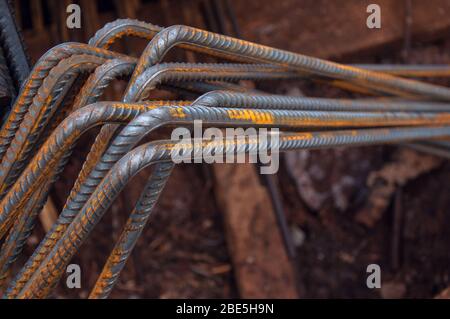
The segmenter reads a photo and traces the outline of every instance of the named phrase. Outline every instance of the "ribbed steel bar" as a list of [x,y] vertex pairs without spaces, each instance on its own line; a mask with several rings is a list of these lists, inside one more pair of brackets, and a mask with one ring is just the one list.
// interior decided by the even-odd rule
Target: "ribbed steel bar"
[[[130,58],[124,58],[122,59],[113,59],[108,61],[97,67],[95,73],[91,75],[77,96],[73,106],[73,110],[77,110],[82,106],[97,101],[100,96],[112,80],[123,76],[130,75],[137,60]],[[9,266],[13,263],[17,256],[20,252],[24,242],[31,233],[27,230],[33,227],[35,218],[47,200],[48,192],[41,191],[37,198],[34,196],[29,200],[33,203],[28,203],[21,212],[18,220],[27,218],[27,226],[16,222],[10,232],[9,236],[14,236],[22,240],[18,241],[7,240],[9,247],[5,247],[0,250],[0,265],[4,265],[0,276],[7,271]],[[47,179],[56,178],[62,171],[67,160],[61,160],[57,169],[51,172]],[[72,154],[70,149],[63,157],[67,158]],[[81,56],[72,56],[73,59]],[[52,185],[52,181],[47,187],[48,188]],[[46,140],[44,135],[44,141]]]
[[[291,128],[326,127],[330,128],[410,125],[427,126],[430,131],[438,130],[440,125],[450,125],[450,117],[447,104],[424,101],[358,101],[271,96],[263,97],[244,95],[234,95],[230,92],[213,92],[198,99],[192,107],[162,107],[144,114],[132,121],[114,140],[99,163],[95,166],[116,130],[117,125],[108,125],[102,129],[94,144],[100,146],[92,149],[80,175],[87,183],[77,182],[73,193],[82,197],[77,203],[78,208],[65,218],[64,211],[57,222],[63,226],[58,231],[58,225],[49,233],[11,286],[6,295],[13,298],[22,290],[21,295],[29,293],[23,286],[39,288],[43,283],[38,270],[48,267],[49,251],[60,249],[54,244],[68,234],[64,232],[79,210],[83,211],[89,197],[113,164],[123,156],[149,131],[158,126],[169,123],[187,124],[198,118],[212,124],[233,126],[245,124],[260,126],[277,126]],[[149,39],[153,38],[135,68],[136,60],[122,55],[100,56],[104,59],[116,59],[108,66],[122,70],[116,74],[127,75],[134,71],[123,101],[130,102],[146,96],[147,91],[164,82],[186,85],[184,81],[232,80],[241,79],[253,72],[253,78],[260,71],[262,79],[275,78],[289,78],[312,74],[348,82],[354,86],[363,86],[375,91],[409,97],[448,100],[450,89],[342,65],[250,43],[183,26],[175,26],[165,29],[148,24],[123,20],[101,30],[92,38],[90,43],[106,47],[123,35],[135,35]],[[15,220],[13,228],[4,245],[4,250],[0,254],[0,278],[4,273],[12,257],[16,255],[21,245],[13,246],[11,238],[23,240],[22,232],[32,226],[31,220],[45,195],[45,190],[56,175],[48,167],[55,169],[63,165],[64,154],[71,154],[65,148],[53,162],[39,162],[39,152],[36,167],[42,164],[42,173],[47,169],[47,176],[43,177],[37,173],[29,179],[30,167],[12,188],[22,192],[17,197],[9,191],[0,206],[0,239]],[[130,252],[170,171],[173,163],[157,164],[155,170],[156,174],[150,178],[145,190],[110,258],[116,258]],[[221,66],[176,64],[158,64],[169,49],[174,45],[225,58],[248,62],[269,63],[273,65],[237,65],[229,64]],[[116,75],[112,70],[113,77],[91,77],[83,88],[75,103],[75,109],[97,100],[103,90]],[[126,255],[119,264],[108,261],[91,295],[107,296],[126,260]],[[414,76],[420,73],[430,77],[437,70],[412,68],[399,70],[395,75]],[[20,171],[14,176],[15,168],[17,162],[9,167],[9,181],[14,182]],[[256,110],[260,108],[303,109],[311,111]],[[37,179],[46,185],[39,192]],[[223,108],[247,108],[253,105],[254,110],[230,109]],[[29,185],[27,196],[24,192],[24,185]],[[137,223],[136,216],[145,216]],[[422,131],[427,128],[419,128],[422,135],[428,137]],[[61,99],[65,97],[67,91],[60,94]],[[55,273],[50,275],[56,278],[61,274]],[[42,149],[51,149],[47,143]],[[57,142],[52,135],[49,141]],[[19,199],[20,195],[25,195],[26,199]],[[198,87],[197,83],[187,85]],[[206,119],[201,115],[209,113]],[[123,252],[122,247],[130,247]],[[139,122],[148,119],[149,123]],[[62,134],[58,128],[55,133]]]
[[[433,123],[433,117],[435,125],[445,124],[446,113],[401,113],[397,112],[383,113],[331,112],[295,111],[267,110],[232,109],[196,107],[163,107],[143,114],[134,120],[118,135],[89,176],[72,201],[69,200],[60,216],[63,223],[67,223],[66,215],[71,217],[75,216],[78,210],[82,208],[88,197],[105,174],[120,157],[125,155],[143,136],[153,129],[164,124],[173,123],[189,123],[195,120],[203,120],[206,124],[239,125],[249,124],[259,126],[295,127],[300,128],[316,127],[375,126],[403,125],[420,125]],[[47,237],[52,241],[57,238],[57,234],[49,233]],[[30,262],[30,268],[34,268],[40,259],[35,262]],[[62,232],[68,225],[61,225]],[[450,113],[447,120],[450,124]],[[11,205],[9,209],[16,209]],[[4,205],[9,205],[6,200]]]
[[[226,81],[251,80],[269,80],[294,79],[298,77],[297,73],[281,70],[273,65],[249,64],[236,64],[182,63],[161,63],[148,68],[138,77],[134,86],[130,89],[129,94],[132,96],[140,96],[141,99],[146,99],[150,91],[155,89],[159,85],[168,83],[173,85],[181,82],[201,81]],[[197,86],[197,82],[192,83]]]
[[15,183],[11,189],[2,200],[0,206],[0,238],[4,236],[15,215],[20,212],[27,200],[42,184],[57,166],[62,157],[66,153],[81,134],[85,131],[94,126],[109,122],[125,122],[130,120],[143,111],[164,105],[171,102],[158,102],[129,104],[112,102],[106,103],[96,103],[81,109],[71,114],[55,131],[45,143],[33,159],[19,179]]
[[84,72],[89,72],[106,61],[103,58],[91,55],[75,55],[61,61],[57,66],[52,69],[44,80],[42,85],[37,92],[32,102],[7,150],[7,154],[3,159],[0,166],[0,199],[7,192],[11,184],[15,181],[22,171],[28,160],[31,152],[48,122],[51,118],[62,99],[79,73]]
[[[215,64],[189,64],[169,63],[154,66],[146,70],[139,78],[135,87],[131,91],[127,93],[125,100],[139,100],[143,99],[150,89],[154,89],[157,85],[165,82],[190,81],[221,80],[225,81],[243,79],[273,79],[291,77],[295,77],[295,74],[283,72],[277,72],[273,67],[264,65],[241,65],[233,64],[229,65]],[[92,147],[92,155],[88,157],[87,164],[80,174],[81,178],[85,177],[87,169],[91,167],[91,163],[96,163],[115,131],[116,127],[108,126],[103,128],[100,134],[100,138],[97,139]],[[86,94],[82,93],[80,100]],[[82,184],[77,180],[76,185]]]
[[77,43],[64,43],[51,49],[44,54],[35,65],[29,76],[22,86],[21,90],[9,114],[0,131],[0,159],[3,159],[5,153],[15,135],[17,130],[33,100],[44,79],[48,76],[51,69],[57,65],[60,61],[73,55],[86,54],[92,55],[107,59],[124,57],[124,55],[106,50],[102,49],[94,48],[85,44]]
[[154,36],[142,54],[133,76],[129,83],[129,88],[133,87],[137,77],[149,66],[159,63],[168,51],[174,46],[181,43],[187,43],[208,48],[214,51],[245,57],[261,63],[270,63],[297,70],[336,79],[344,80],[391,94],[411,96],[424,96],[439,100],[450,100],[450,89],[439,86],[397,77],[382,73],[357,68],[307,56],[273,48],[194,28],[180,25],[176,25],[164,29]]
[[[270,108],[287,109],[300,109],[326,111],[358,111],[383,109],[390,110],[409,110],[408,102],[395,102],[347,100],[293,97],[270,95],[258,96],[226,91],[213,91],[205,94],[193,102],[192,106],[219,107],[249,107],[266,109]],[[133,212],[127,222],[96,283],[89,298],[107,298],[115,284],[144,226],[150,215],[151,210],[170,174],[173,164],[169,163],[155,165],[155,175],[151,176]],[[429,109],[433,104],[429,105],[418,102],[414,102],[417,110]],[[442,111],[449,105],[436,103]],[[77,206],[80,210],[85,201],[83,201]],[[92,191],[93,187],[90,192],[85,192],[86,196]]]
[[[95,35],[90,39],[88,43],[93,46],[107,48],[119,39],[125,36],[132,36],[150,40],[159,32],[165,28],[153,24],[133,19],[118,19],[114,21],[106,24],[105,26],[97,31]],[[447,65],[405,65],[391,64],[385,65],[363,64],[349,64],[349,66],[374,71],[378,71],[404,77],[445,77],[450,76],[450,67]],[[212,51],[205,48],[185,43],[180,43],[181,47],[207,54],[218,54],[218,57],[223,57],[221,52]],[[246,56],[238,56],[232,55],[232,59],[244,62],[254,62]],[[226,55],[227,58],[231,57]]]
[[[163,27],[133,19],[118,19],[114,21],[106,24],[105,26],[97,31],[95,35],[90,39],[88,43],[93,46],[107,48],[119,39],[125,36],[132,36],[150,40],[159,32],[164,29]],[[178,46],[185,49],[221,58],[243,62],[251,62],[249,59],[224,52],[213,51],[206,47],[191,45],[187,43],[180,43]]]
[[279,95],[259,95],[228,91],[213,91],[204,94],[194,101],[193,105],[215,107],[215,106],[228,107],[244,107],[249,104],[253,108],[272,108],[319,111],[376,112],[390,111],[411,112],[446,112],[450,111],[450,104],[437,102],[400,100],[364,99],[340,99],[320,98],[298,97]]
[[349,64],[352,66],[364,69],[380,72],[386,73],[398,76],[407,77],[450,77],[450,66],[447,64],[428,64],[420,65],[422,64],[413,65],[391,64]]
[[106,299],[117,282],[121,272],[131,254],[134,247],[152,212],[153,208],[157,201],[166,183],[169,178],[174,166],[173,162],[163,162],[156,165],[141,194],[135,207],[128,218],[123,230],[104,266],[89,296],[90,299]]
[[[282,72],[270,66],[260,65],[234,65],[206,64],[202,65],[171,63],[156,66],[147,70],[142,76],[137,90],[133,94],[139,97],[142,93],[147,92],[165,81],[170,82],[188,80],[220,80],[255,79],[262,78],[273,79],[291,77],[297,76],[292,73]],[[75,103],[75,108],[87,102],[94,102],[109,83],[111,79],[117,75],[117,69],[120,73],[123,71],[129,72],[132,68],[132,62],[124,63],[118,60],[112,60],[109,64],[105,64],[98,68],[83,88]],[[95,142],[77,181],[71,194],[76,193],[94,164],[97,162],[114,131],[109,129],[111,126],[102,129],[98,139]]]
[[[149,90],[153,89],[159,84],[165,82],[212,80],[262,79],[273,79],[295,77],[296,74],[286,72],[282,72],[270,66],[264,65],[243,65],[231,64],[227,65],[219,64],[192,64],[171,63],[165,64],[157,65],[146,70],[139,78],[134,90],[128,93],[128,100],[137,100],[142,99],[142,95],[146,95]],[[93,166],[99,159],[113,134],[117,126],[108,125],[103,127],[91,150],[73,189],[70,194],[68,199],[69,207],[72,200],[72,196],[78,193],[81,186],[85,180]],[[62,213],[65,217],[66,223],[73,217],[73,213],[66,214],[66,208]],[[79,95],[84,97],[84,94]]]
[[[149,61],[151,62],[146,61],[141,57],[140,61],[137,67],[129,85],[129,91],[133,89],[135,84],[134,82],[147,66],[152,65],[159,61],[162,57],[165,54],[160,52],[164,52],[164,49],[167,50],[172,46],[174,45],[176,41],[174,41],[174,42],[168,45],[164,48],[164,44],[150,53],[147,53],[147,58],[151,58],[152,53],[158,54],[159,52],[160,56],[161,57],[155,57],[157,58],[153,61]],[[164,42],[164,37],[160,37],[160,42]],[[156,45],[157,47],[158,41],[152,40],[152,44],[153,42],[157,43]],[[146,51],[149,52],[152,50],[147,48]],[[146,53],[144,52],[143,56],[145,57]],[[374,80],[380,80],[375,77]],[[183,39],[182,41],[178,41],[183,44]],[[200,43],[194,43],[198,45]],[[159,50],[162,48],[163,46],[163,50]],[[374,77],[377,74],[373,74]],[[150,43],[149,48],[151,45]]]
[[[164,161],[170,161],[171,152],[175,146],[170,140],[145,144],[130,152],[117,162],[104,178],[81,211],[75,218],[57,244],[19,294],[18,298],[45,298],[58,281],[63,272],[64,268],[98,222],[111,203],[124,187],[130,178],[142,169],[152,163]],[[319,132],[280,134],[279,143],[277,149],[281,151],[309,148],[319,148],[333,146],[365,145],[397,142],[418,139],[424,139],[444,137],[450,135],[450,127],[404,128]],[[218,141],[198,142],[205,148],[211,148],[215,151],[205,152],[203,154],[220,154],[249,152],[251,153],[270,148],[270,144],[258,144],[258,138],[249,138],[244,142],[237,140]],[[180,147],[184,150],[190,145],[191,149],[199,149],[199,146],[187,143]]]
[[[265,99],[259,99],[262,97],[254,97],[251,101],[251,97],[247,95],[237,95],[230,101],[232,102],[227,102],[226,99],[218,100],[217,99],[218,103],[214,105],[219,107],[221,102],[228,106],[240,106],[254,107],[258,106],[258,102],[260,103],[259,107],[264,108],[275,107],[281,108],[290,107],[294,108],[297,102],[297,107],[302,105],[302,103],[308,107],[311,103],[306,103],[300,98],[286,98],[273,96]],[[70,199],[73,196],[69,196],[68,206],[72,213],[66,214],[64,210],[62,214],[73,217],[76,213],[81,207],[84,201],[78,201],[76,207],[70,208],[71,204]],[[213,93],[207,94],[203,100],[205,102],[209,100],[210,102],[214,94],[217,94],[223,98],[227,94],[231,94],[231,97],[233,97],[232,93],[226,92],[217,92]],[[319,105],[320,108],[321,104],[325,109],[331,102],[326,100],[326,101]],[[343,107],[349,103],[341,103],[336,105]],[[99,181],[99,174],[94,174]],[[364,104],[358,108],[360,109],[364,109]],[[85,195],[89,194],[86,190],[83,192]],[[208,107],[209,106],[214,106],[213,104],[209,103]],[[442,104],[441,107],[445,107],[445,104]],[[248,97],[247,101],[244,97]],[[97,152],[97,154],[101,154],[101,152]],[[104,167],[102,171],[106,171]],[[95,184],[89,183],[91,185]],[[67,221],[69,219],[64,219]],[[328,104],[325,102],[329,102]]]

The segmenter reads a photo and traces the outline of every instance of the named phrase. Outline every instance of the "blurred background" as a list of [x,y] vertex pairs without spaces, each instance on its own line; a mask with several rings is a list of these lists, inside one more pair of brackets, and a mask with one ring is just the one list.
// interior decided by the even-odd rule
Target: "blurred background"
[[[280,170],[272,180],[275,188],[268,187],[251,164],[202,164],[180,165],[175,170],[111,297],[116,298],[264,298],[384,298],[449,297],[450,273],[450,213],[448,216],[450,168],[448,160],[415,151],[404,146],[379,146],[296,152],[282,155]],[[15,0],[14,4],[16,17],[22,31],[29,55],[33,63],[51,47],[66,41],[86,42],[103,25],[118,18],[132,18],[163,26],[185,24],[275,47],[344,63],[446,64],[450,62],[450,1],[446,0],[337,0],[333,1],[319,0],[127,0]],[[53,297],[87,297],[150,171],[145,169],[122,193],[75,258],[82,270],[82,289],[69,289],[61,284]],[[52,209],[60,211],[89,149],[93,135],[91,131],[78,145],[64,173],[51,192],[51,199],[41,217],[41,222],[28,241],[26,253],[30,254],[56,216]],[[362,96],[330,86],[298,80],[261,83],[244,82],[246,86],[281,94],[344,98]],[[138,57],[147,43],[142,40],[126,37],[111,48]],[[382,289],[368,289],[366,266],[373,263],[380,264],[382,272]],[[368,29],[366,6],[374,2],[381,7],[381,29]],[[273,211],[281,208],[289,225],[287,240],[295,251],[288,254]],[[81,5],[81,29],[68,29],[66,7],[72,3]],[[166,60],[197,62],[215,62],[211,59],[194,53],[174,50]],[[118,80],[104,96],[104,100],[119,100],[126,84]],[[152,98],[167,99],[180,98],[160,89]],[[446,86],[450,85],[447,79],[425,79]]]

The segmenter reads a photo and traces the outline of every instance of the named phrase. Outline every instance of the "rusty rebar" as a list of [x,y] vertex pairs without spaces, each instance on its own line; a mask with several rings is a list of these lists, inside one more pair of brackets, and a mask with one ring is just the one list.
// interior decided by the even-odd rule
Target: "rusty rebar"
[[[269,63],[296,70],[347,81],[390,94],[406,96],[425,96],[439,100],[450,100],[450,89],[439,86],[401,78],[385,74],[353,67],[269,47],[249,42],[187,26],[176,25],[164,29],[155,35],[142,54],[134,73],[137,75],[143,72],[147,67],[160,62],[170,48],[181,43],[186,43],[204,47],[216,52],[246,58],[255,62]],[[133,76],[128,85],[133,88],[137,76]]]
[[[127,259],[173,166],[166,153],[174,144],[169,141],[155,142],[132,150],[142,137],[155,128],[169,123],[183,125],[202,119],[207,124],[238,126],[278,127],[293,130],[313,128],[339,129],[358,126],[358,130],[302,133],[282,133],[281,149],[368,144],[421,139],[448,136],[450,120],[449,105],[428,100],[446,101],[450,100],[450,89],[400,77],[446,76],[446,71],[433,66],[409,66],[378,70],[383,73],[375,72],[377,66],[348,66],[276,49],[184,26],[173,26],[166,29],[139,21],[121,20],[107,25],[90,40],[91,45],[107,47],[122,36],[129,35],[152,39],[139,60],[112,52],[74,44],[54,48],[43,56],[21,91],[10,115],[0,132],[0,156],[4,174],[0,191],[5,196],[0,203],[0,238],[13,226],[0,252],[0,281],[19,252],[33,224],[33,220],[54,180],[60,172],[78,136],[89,127],[117,121],[129,124],[109,143],[118,127],[115,123],[105,125],[96,139],[58,221],[44,239],[10,286],[5,297],[45,297],[57,282],[63,266],[70,258],[106,209],[100,202],[110,205],[112,198],[98,198],[99,194],[117,194],[120,189],[102,189],[102,186],[115,184],[123,187],[130,175],[119,173],[123,166],[145,167],[156,158],[166,161],[157,165],[128,221],[93,290],[90,297],[107,297]],[[278,79],[305,77],[312,79],[328,78],[338,85],[343,81],[351,88],[364,87],[376,93],[423,99],[419,101],[390,101],[346,100],[241,94],[234,92],[211,92],[200,97],[190,106],[176,102],[134,103],[147,96],[148,91],[161,84],[177,85],[200,91],[220,87],[206,81],[233,81],[243,79]],[[47,124],[71,87],[78,75],[59,67],[86,54],[91,56],[85,59],[97,60],[96,70],[86,82],[75,101],[74,109],[96,102],[105,88],[114,78],[131,75],[122,103],[109,102],[93,104],[72,113],[50,136],[19,177],[31,155],[46,138],[52,127]],[[259,64],[159,64],[166,53],[174,45],[223,58]],[[250,137],[247,144],[239,144],[239,152],[250,151],[259,143]],[[202,141],[207,147],[228,148],[233,142],[225,141],[215,142]],[[74,230],[81,230],[79,241],[72,246],[66,240],[75,236]],[[93,221],[85,232],[84,223],[93,217]],[[111,176],[121,176],[125,179],[117,182]],[[43,99],[46,88],[53,91]],[[367,130],[366,127],[392,127]],[[146,157],[150,151],[157,157]],[[147,164],[136,163],[147,160]],[[398,126],[417,126],[404,128]]]
[[[127,222],[96,283],[89,298],[106,298],[114,286],[144,226],[150,215],[152,208],[169,176],[174,165],[170,163],[164,163],[155,165],[154,172],[147,183],[135,208]],[[196,100],[192,105],[211,107],[240,107],[249,106],[253,108],[303,109],[325,111],[329,110],[338,111],[345,111],[377,110],[376,106],[389,110],[408,109],[408,102],[393,103],[374,101],[343,100],[312,98],[299,98],[271,95],[255,96],[233,92],[221,91],[206,93]],[[78,203],[76,209],[81,209],[89,195],[93,192],[95,186],[91,180],[88,185],[92,186],[90,190],[84,190],[85,200]],[[418,110],[428,106],[415,101]],[[121,145],[125,144],[124,140],[120,140]],[[103,171],[108,170],[104,164]],[[441,107],[446,108],[443,103]],[[118,153],[116,148],[114,154]],[[124,153],[120,153],[119,157]]]
[[11,185],[17,178],[26,164],[31,154],[30,153],[37,140],[54,113],[59,103],[70,87],[71,83],[79,73],[93,70],[97,66],[104,63],[104,59],[96,56],[88,55],[75,55],[63,60],[55,67],[50,71],[48,76],[44,80],[42,85],[37,92],[15,135],[6,151],[6,155],[3,159],[0,166],[0,198],[2,198]]
[[[171,152],[175,146],[172,141],[164,141],[144,144],[130,152],[119,160],[103,179],[79,214],[75,218],[61,238],[19,294],[17,298],[45,298],[57,282],[63,272],[64,268],[98,222],[106,210],[131,177],[145,167],[155,162],[170,160]],[[277,150],[282,151],[305,148],[318,148],[331,146],[368,145],[372,144],[404,141],[418,139],[426,139],[444,137],[450,135],[450,127],[424,128],[404,128],[361,130],[326,132],[291,133],[280,134]],[[248,152],[252,153],[262,149],[270,149],[270,144],[258,144],[258,138],[248,138],[245,143],[236,140],[199,142],[204,147],[214,149],[207,154],[226,154],[230,152],[237,153]],[[187,143],[182,146],[183,151],[187,147],[194,150],[200,147]],[[192,154],[188,153],[187,157],[191,158]]]
[[[209,108],[193,106],[189,107],[162,107],[143,114],[131,122],[114,140],[99,162],[71,201],[69,200],[61,215],[61,220],[63,224],[58,227],[58,221],[54,232],[50,232],[47,237],[53,242],[66,227],[66,223],[76,215],[78,210],[82,207],[101,179],[112,166],[116,162],[130,150],[148,132],[164,124],[173,123],[189,123],[195,120],[202,120],[207,124],[216,124],[241,125],[248,124],[259,126],[295,127],[300,128],[316,127],[369,126],[410,125],[425,125],[435,120],[434,124],[446,124],[446,120],[450,125],[450,114],[442,113],[402,113],[398,112],[380,113],[334,112],[294,111]],[[20,207],[6,199],[1,204],[5,211],[14,210]],[[27,185],[26,189],[32,189],[33,185]],[[38,261],[29,263],[36,265]],[[25,181],[31,179],[23,177]],[[66,213],[66,208],[70,213]]]
[[35,96],[41,86],[44,79],[48,76],[51,69],[57,65],[60,61],[73,55],[84,54],[92,55],[107,59],[124,57],[123,55],[106,50],[91,47],[85,44],[77,43],[64,43],[53,48],[46,52],[39,60],[34,67],[29,76],[22,86],[18,96],[9,114],[0,131],[0,159],[3,159],[5,153],[16,133]]

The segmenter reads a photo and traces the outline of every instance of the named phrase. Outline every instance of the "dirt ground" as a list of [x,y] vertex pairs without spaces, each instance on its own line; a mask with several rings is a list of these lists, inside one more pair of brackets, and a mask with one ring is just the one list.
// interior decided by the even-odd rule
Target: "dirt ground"
[[[450,234],[449,195],[450,163],[446,160],[416,152],[404,146],[378,146],[301,152],[282,156],[281,171],[277,174],[298,255],[295,266],[301,298],[431,298],[450,285]],[[146,228],[111,297],[119,298],[230,298],[239,296],[224,233],[222,213],[215,201],[211,168],[202,164],[178,166],[175,170],[159,201],[149,224]],[[95,230],[74,261],[82,267],[82,290],[70,290],[60,284],[53,296],[57,298],[73,297],[86,298],[121,228],[150,171],[144,171],[131,184]],[[400,45],[392,45],[369,52],[347,55],[339,60],[346,63],[450,63],[450,38],[441,38],[435,41],[413,42],[406,61]],[[257,87],[276,93],[329,97],[349,97],[356,96],[329,86],[295,81],[284,81],[276,84],[261,84]],[[91,134],[85,137],[73,155],[62,179],[58,181],[52,193],[57,206],[61,207],[85,156]],[[383,288],[370,290],[366,285],[366,266],[373,263],[381,265]],[[289,43],[289,49],[302,52],[289,38],[270,30],[263,34],[267,41],[269,36],[276,37],[276,43]],[[42,228],[37,226],[25,249],[28,256],[43,235]],[[450,80],[437,80],[439,84],[450,86]],[[238,19],[245,20],[240,14],[238,5]],[[22,257],[17,266],[26,261]]]

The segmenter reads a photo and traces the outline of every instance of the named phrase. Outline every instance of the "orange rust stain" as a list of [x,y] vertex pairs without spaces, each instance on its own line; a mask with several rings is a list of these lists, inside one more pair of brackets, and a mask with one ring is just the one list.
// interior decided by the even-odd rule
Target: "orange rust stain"
[[175,108],[171,108],[170,111],[171,116],[175,118],[185,118],[186,116],[182,107],[179,107]]
[[233,110],[227,110],[227,113],[229,118],[234,120],[238,120],[249,121],[256,124],[274,124],[274,116],[271,114],[267,112],[256,111],[244,109],[245,110],[235,110],[231,109]]
[[313,133],[307,132],[303,132],[299,133],[286,135],[282,135],[280,136],[280,140],[288,141],[301,140],[308,140],[313,138]]

